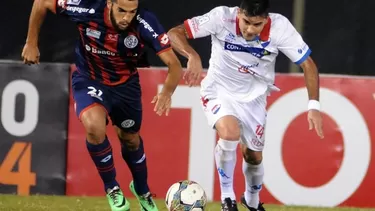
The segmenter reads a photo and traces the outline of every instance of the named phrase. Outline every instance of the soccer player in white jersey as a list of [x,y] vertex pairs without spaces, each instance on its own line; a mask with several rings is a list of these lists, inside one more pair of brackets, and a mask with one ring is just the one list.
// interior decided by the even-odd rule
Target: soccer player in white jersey
[[266,99],[270,92],[278,90],[274,83],[276,57],[280,51],[296,64],[301,66],[304,72],[309,101],[307,105],[309,126],[311,131],[314,127],[319,137],[323,138],[322,122],[319,99],[319,75],[316,65],[310,56],[311,50],[287,18],[280,14],[268,13],[269,0],[243,0],[240,7],[232,7],[220,6],[213,9],[206,14],[188,19],[182,24],[171,29],[168,33],[174,49],[188,59],[187,68],[185,79],[190,85],[196,85],[199,81],[202,70],[201,60],[198,54],[189,44],[187,39],[193,39],[210,36],[212,40],[212,51],[207,75],[201,83],[201,89],[202,103],[209,125],[216,129],[220,138],[215,149],[215,160],[220,179],[222,206],[222,211],[237,211],[236,199],[233,189],[233,174],[236,162],[236,149],[240,140],[243,156],[243,171],[246,183],[246,189],[241,199],[241,203],[250,211],[265,210],[259,199],[259,191],[261,190],[264,172],[262,161],[262,151],[265,143],[263,133],[266,121]]

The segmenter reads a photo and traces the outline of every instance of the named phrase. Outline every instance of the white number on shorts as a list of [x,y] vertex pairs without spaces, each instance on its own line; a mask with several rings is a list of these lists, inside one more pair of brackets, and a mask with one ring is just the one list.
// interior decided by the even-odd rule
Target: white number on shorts
[[91,91],[89,91],[86,93],[92,97],[94,97],[102,101],[103,101],[102,97],[101,97],[103,93],[101,90],[97,90],[95,87],[91,86],[88,86],[90,87],[86,87]]

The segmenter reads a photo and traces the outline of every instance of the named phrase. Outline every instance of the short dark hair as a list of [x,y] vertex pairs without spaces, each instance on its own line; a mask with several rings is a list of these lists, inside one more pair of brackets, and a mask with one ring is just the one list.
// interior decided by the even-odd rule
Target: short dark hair
[[250,17],[255,16],[264,16],[264,17],[268,16],[269,2],[269,0],[242,0],[240,7],[240,8],[245,14],[245,15]]

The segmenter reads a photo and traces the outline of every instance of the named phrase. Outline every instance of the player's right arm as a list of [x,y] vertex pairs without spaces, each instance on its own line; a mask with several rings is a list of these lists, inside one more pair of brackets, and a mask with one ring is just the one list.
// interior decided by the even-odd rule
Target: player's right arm
[[38,40],[41,26],[45,18],[47,11],[50,10],[55,13],[55,8],[56,0],[35,0],[34,2],[29,20],[29,24],[27,37],[25,46],[24,46],[22,54],[22,58],[25,64],[38,64],[40,55],[38,47]]
[[188,42],[188,39],[194,39],[204,37],[218,33],[221,27],[220,26],[221,18],[219,20],[222,8],[216,7],[209,12],[203,15],[194,17],[190,19],[184,21],[184,24],[179,25],[169,30],[168,35],[170,39],[172,48],[180,54],[188,59],[187,70],[184,75],[184,79],[190,86],[199,84],[201,71],[203,71],[201,59],[199,55]]

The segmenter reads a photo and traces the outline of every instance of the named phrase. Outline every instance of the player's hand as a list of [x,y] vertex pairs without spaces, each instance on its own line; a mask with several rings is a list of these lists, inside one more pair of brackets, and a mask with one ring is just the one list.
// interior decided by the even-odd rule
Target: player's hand
[[29,65],[34,64],[39,64],[40,53],[38,47],[39,46],[28,44],[26,43],[23,49],[22,54],[22,58],[24,63]]
[[313,110],[309,110],[308,113],[309,130],[315,129],[316,132],[318,136],[322,139],[324,138],[322,122],[322,118],[320,112],[320,111],[312,109]]
[[160,117],[165,111],[166,116],[168,116],[170,111],[171,105],[171,98],[172,94],[162,92],[155,96],[151,102],[151,103],[155,104],[154,110]]
[[183,77],[183,80],[184,78],[186,84],[188,84],[191,88],[191,86],[195,86],[199,85],[201,77],[200,77],[203,70],[200,57],[197,54],[196,56],[192,56],[188,59],[187,68]]

